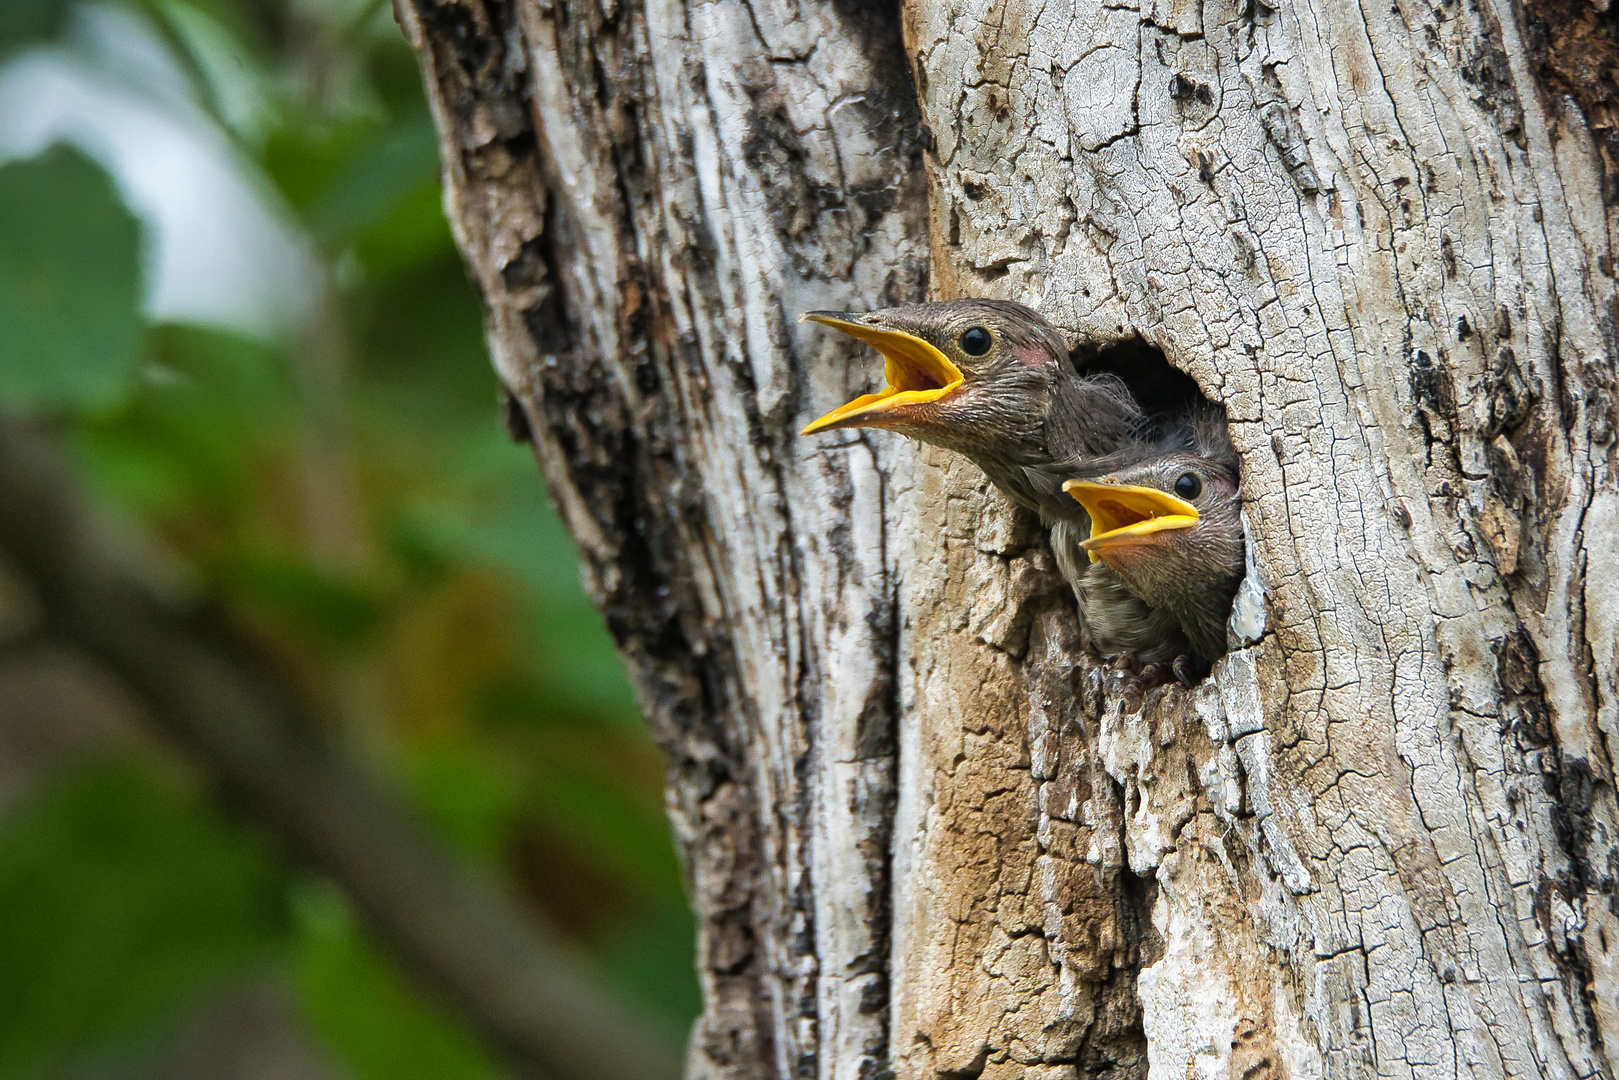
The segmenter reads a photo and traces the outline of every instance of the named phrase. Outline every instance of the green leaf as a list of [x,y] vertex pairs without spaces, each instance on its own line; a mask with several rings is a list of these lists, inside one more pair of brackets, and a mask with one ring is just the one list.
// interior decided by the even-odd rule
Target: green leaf
[[443,211],[442,190],[435,181],[417,187],[392,206],[387,215],[371,221],[357,238],[354,250],[369,280],[398,278],[424,267],[437,269],[445,255],[457,258],[453,237]]
[[386,614],[384,599],[361,579],[333,571],[283,553],[258,551],[242,554],[232,562],[216,567],[228,587],[252,609],[277,619],[315,644],[332,650],[351,650],[370,643]]
[[353,236],[387,219],[406,198],[421,191],[436,196],[439,160],[437,138],[430,117],[424,112],[392,126],[340,167],[316,203],[312,215],[314,224],[326,235]]
[[415,995],[359,933],[349,910],[333,889],[313,884],[299,892],[295,912],[299,933],[296,963],[299,995],[312,1025],[362,1080],[494,1080],[499,1072],[484,1050],[467,1031]]
[[703,1005],[696,977],[693,948],[697,933],[696,920],[683,895],[663,903],[627,922],[602,948],[601,961],[612,984],[629,999],[639,1004],[647,1015],[659,1021],[673,1041],[685,1038]]
[[469,749],[441,744],[421,747],[408,761],[408,777],[418,805],[445,838],[459,849],[489,863],[496,862],[505,841],[520,797],[517,785],[509,776],[495,770],[487,760]]
[[0,840],[0,1048],[0,1077],[27,1076],[99,1042],[131,1036],[232,974],[264,959],[278,934],[279,878],[273,863],[257,843],[218,820],[207,808],[163,785],[132,761],[104,762],[76,772],[12,817]]
[[112,403],[129,385],[138,359],[142,320],[140,308],[140,232],[136,220],[123,205],[106,174],[79,152],[57,146],[38,158],[0,168],[0,400],[22,408],[57,407],[100,409]]
[[79,450],[101,489],[140,513],[172,513],[203,507],[217,520],[240,512],[253,496],[252,469],[292,430],[294,398],[283,355],[270,347],[224,331],[168,323],[151,329],[142,380],[127,406],[81,426]]
[[165,38],[176,61],[191,74],[199,101],[228,129],[251,143],[263,135],[276,120],[270,78],[254,54],[255,36],[243,13],[215,3],[192,4],[178,0],[135,0],[150,15],[154,28]]

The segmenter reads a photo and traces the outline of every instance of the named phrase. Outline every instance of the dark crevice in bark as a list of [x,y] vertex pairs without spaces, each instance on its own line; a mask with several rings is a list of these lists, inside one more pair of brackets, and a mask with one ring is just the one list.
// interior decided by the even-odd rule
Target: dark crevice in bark
[[1605,1041],[1595,1013],[1593,963],[1584,937],[1578,930],[1562,926],[1557,907],[1580,913],[1591,901],[1603,904],[1619,915],[1619,894],[1615,894],[1619,855],[1611,844],[1602,842],[1604,830],[1595,812],[1598,789],[1606,785],[1585,759],[1564,757],[1558,752],[1555,768],[1544,777],[1553,806],[1553,823],[1560,843],[1569,856],[1568,873],[1540,879],[1535,897],[1536,920],[1550,931],[1553,953],[1560,965],[1570,1001],[1582,1006],[1582,1024],[1594,1050],[1603,1055]]
[[[1540,682],[1541,648],[1559,651],[1565,643],[1536,640],[1526,628],[1539,624],[1550,597],[1549,545],[1562,508],[1570,449],[1605,446],[1612,439],[1614,329],[1611,303],[1599,325],[1603,345],[1586,358],[1564,339],[1562,323],[1555,319],[1546,327],[1547,339],[1538,349],[1514,334],[1514,318],[1505,306],[1479,332],[1495,354],[1481,386],[1487,401],[1478,434],[1484,443],[1488,485],[1486,511],[1473,522],[1507,586],[1518,625],[1492,642],[1501,704],[1501,726],[1529,761],[1539,761],[1555,837],[1565,856],[1544,869],[1534,891],[1535,918],[1548,936],[1570,1003],[1576,1003],[1583,1033],[1600,1055],[1605,1044],[1594,1006],[1592,949],[1579,929],[1564,926],[1564,912],[1582,913],[1595,903],[1619,914],[1619,851],[1602,822],[1614,804],[1613,763],[1600,732],[1591,749],[1594,761],[1565,748],[1559,740],[1546,687]],[[1580,118],[1568,114],[1564,101],[1572,99],[1593,139],[1603,173],[1603,200],[1611,208],[1619,197],[1619,11],[1579,0],[1522,0],[1516,11],[1539,87],[1552,120],[1552,139],[1578,135]],[[1570,621],[1578,628],[1584,621],[1583,603],[1578,591],[1570,594]],[[1488,85],[1510,86],[1503,57]],[[1601,254],[1595,269],[1612,276],[1612,256]],[[1583,662],[1578,667],[1597,692],[1593,666]],[[1457,445],[1461,429],[1452,399],[1451,419]],[[1535,354],[1544,356],[1546,379],[1536,375]],[[1457,329],[1461,340],[1475,330],[1464,322]],[[1601,287],[1595,277],[1582,287]],[[1579,648],[1590,648],[1581,632]]]
[[[1086,691],[1095,687],[1100,661],[1084,649],[1069,586],[1051,569],[1043,591],[1037,595],[1023,677],[1038,740],[1042,729],[1050,733],[1047,747],[1034,747],[1035,754],[1055,758],[1047,773],[1035,775],[1048,788],[1040,799],[1041,815],[1042,852],[1064,866],[1055,896],[1047,898],[1061,917],[1057,925],[1044,926],[1044,934],[1052,940],[1057,962],[1088,988],[1089,1017],[1073,1021],[1061,1054],[1046,1064],[1074,1064],[1079,1076],[1121,1080],[1145,1080],[1148,1065],[1143,1010],[1136,990],[1140,971],[1161,956],[1162,944],[1149,916],[1158,885],[1123,868],[1094,865],[1089,858],[1092,830],[1117,829],[1116,851],[1124,848],[1125,791],[1105,772],[1099,743],[1103,695]],[[1060,817],[1066,807],[1090,804],[1102,820],[1084,822]]]
[[1120,884],[1130,918],[1130,937],[1138,951],[1137,970],[1154,964],[1163,957],[1165,942],[1151,921],[1151,911],[1160,890],[1156,877],[1142,877],[1125,868],[1120,871]]
[[1536,76],[1553,101],[1564,96],[1572,98],[1580,109],[1601,153],[1605,177],[1604,198],[1611,206],[1619,192],[1619,7],[1582,0],[1521,0],[1527,47],[1536,66]]
[[[1514,319],[1504,306],[1476,327],[1462,317],[1455,329],[1457,342],[1476,342],[1493,359],[1480,387],[1486,396],[1483,422],[1471,432],[1485,444],[1486,504],[1482,514],[1460,511],[1504,580],[1521,623],[1493,641],[1501,706],[1500,728],[1530,761],[1544,761],[1540,768],[1557,840],[1567,858],[1549,865],[1535,889],[1535,919],[1548,934],[1571,1002],[1581,1003],[1584,1033],[1601,1052],[1601,1031],[1591,1005],[1592,961],[1581,933],[1563,933],[1558,907],[1579,913],[1588,902],[1600,902],[1619,912],[1615,878],[1619,856],[1601,825],[1601,803],[1612,804],[1611,763],[1599,748],[1597,762],[1569,755],[1558,742],[1545,687],[1540,683],[1540,652],[1524,626],[1537,624],[1548,602],[1548,532],[1560,514],[1560,493],[1547,482],[1567,471],[1559,446],[1564,435],[1579,441],[1582,420],[1599,446],[1611,439],[1612,367],[1566,356],[1555,319],[1541,350],[1514,336]],[[1554,119],[1564,112],[1562,101],[1571,97],[1583,114],[1604,168],[1604,202],[1614,205],[1619,177],[1619,9],[1605,11],[1585,0],[1523,0],[1514,6],[1539,86]],[[1451,359],[1441,347],[1433,358],[1409,345],[1412,390],[1431,459],[1437,447],[1452,478],[1439,484],[1438,494],[1460,504],[1464,474],[1459,451],[1471,417],[1459,406]],[[1503,132],[1524,148],[1522,88],[1515,86],[1496,19],[1484,10],[1458,67],[1463,78],[1478,91],[1477,101],[1494,111]],[[1542,383],[1527,359],[1539,352],[1549,357],[1550,385]],[[1580,121],[1565,115],[1565,130],[1553,126],[1553,139],[1575,133]],[[1614,347],[1611,318],[1600,327],[1607,349]],[[1612,274],[1611,258],[1599,256],[1599,269]],[[1584,387],[1582,400],[1572,391],[1570,375]]]
[[1619,852],[1604,839],[1606,832],[1596,812],[1600,788],[1608,785],[1586,759],[1566,756],[1557,742],[1544,687],[1539,676],[1540,656],[1530,636],[1520,629],[1494,643],[1497,681],[1502,695],[1503,732],[1511,734],[1526,756],[1541,754],[1550,758],[1542,774],[1557,840],[1569,860],[1559,871],[1541,876],[1535,889],[1534,908],[1537,922],[1547,930],[1571,1000],[1583,1006],[1582,1022],[1594,1047],[1601,1053],[1604,1042],[1591,997],[1594,983],[1591,959],[1582,935],[1561,930],[1558,907],[1577,912],[1594,899],[1619,915]]
[[[732,647],[721,627],[703,628],[698,618],[703,606],[689,566],[680,558],[690,535],[703,532],[705,509],[671,453],[656,451],[632,426],[602,364],[574,362],[541,367],[534,395],[572,486],[587,495],[611,550],[586,552],[599,606],[639,689],[643,708],[669,764],[671,784],[696,803],[687,808],[700,850],[686,850],[684,860],[705,916],[703,952],[717,980],[742,984],[719,996],[751,1003],[752,1030],[731,1030],[708,1042],[709,1055],[747,1069],[746,1058],[763,1065],[774,1057],[764,971],[756,946],[755,880],[762,869],[756,801],[746,764],[748,751],[731,737],[748,726],[745,703],[739,700]],[[644,499],[650,490],[673,494],[668,504]],[[667,446],[675,435],[664,431],[658,440]]]
[[[555,3],[533,17],[557,37],[555,56],[573,115],[606,179],[591,205],[613,228],[620,265],[589,267],[608,287],[618,355],[598,356],[603,297],[579,293],[572,272],[589,249],[532,118],[519,73],[527,59],[515,6],[467,0],[411,0],[432,91],[441,106],[452,187],[471,237],[466,250],[495,312],[495,344],[505,344],[514,408],[506,409],[509,430],[531,436],[564,512],[589,515],[583,554],[592,591],[625,658],[668,765],[677,828],[701,921],[701,960],[710,981],[695,1051],[700,1070],[746,1077],[816,1072],[816,990],[814,882],[805,874],[795,895],[773,896],[761,885],[767,859],[807,868],[808,852],[792,848],[766,855],[766,840],[808,836],[815,761],[806,753],[791,761],[787,800],[761,794],[749,733],[764,730],[746,693],[724,611],[708,610],[692,559],[724,532],[690,463],[682,409],[708,409],[706,381],[699,400],[683,400],[688,373],[699,372],[745,411],[749,442],[775,494],[788,490],[790,459],[783,415],[760,413],[753,358],[741,347],[716,366],[693,338],[677,334],[659,258],[643,263],[649,245],[683,280],[674,286],[698,313],[724,292],[713,255],[715,238],[701,219],[680,222],[692,238],[689,245],[657,252],[671,161],[648,161],[667,134],[652,112],[643,11],[636,4]],[[841,279],[872,242],[883,216],[916,204],[904,190],[919,179],[921,138],[900,39],[899,9],[840,4],[877,75],[869,91],[840,99],[838,108],[857,109],[897,167],[868,189],[836,190],[808,179],[800,137],[788,121],[768,71],[757,71],[755,132],[741,147],[742,164],[779,183],[770,207],[796,272],[810,279]],[[864,796],[879,827],[862,841],[871,876],[871,983],[859,1011],[883,1015],[882,1037],[871,1044],[861,1074],[887,1073],[895,734],[898,714],[897,603],[892,583],[883,583],[872,635],[885,644],[879,693],[860,718],[860,755],[887,767]],[[791,550],[768,553],[785,579],[784,617],[792,621],[802,572]],[[887,304],[919,300],[926,274],[920,265],[885,282]],[[799,684],[799,722],[813,741],[816,707]],[[789,1048],[773,1044],[780,1023],[790,1038],[810,1032]],[[683,168],[694,150],[678,143],[668,149]]]
[[890,583],[883,606],[871,615],[873,640],[880,644],[878,659],[882,693],[869,700],[860,717],[856,751],[861,759],[883,763],[880,785],[870,793],[872,815],[880,824],[866,840],[864,855],[871,870],[869,904],[872,939],[870,951],[861,958],[860,970],[874,977],[863,993],[859,1008],[861,1014],[881,1016],[880,1036],[869,1043],[858,1073],[861,1080],[892,1080],[894,1074],[889,1048],[891,1040],[893,902],[895,823],[897,805],[898,729],[901,708],[899,674],[900,635],[897,588]]
[[1501,133],[1521,148],[1526,145],[1523,106],[1503,43],[1500,21],[1492,10],[1480,5],[1465,12],[1470,18],[1459,19],[1452,34],[1442,35],[1437,28],[1427,28],[1428,43],[1444,51],[1462,79],[1476,90],[1474,101],[1492,113]]

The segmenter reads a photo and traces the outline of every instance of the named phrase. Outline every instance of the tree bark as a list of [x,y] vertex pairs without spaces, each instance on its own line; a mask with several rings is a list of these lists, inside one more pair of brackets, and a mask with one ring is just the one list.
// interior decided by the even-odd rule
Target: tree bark
[[[704,1010],[687,1057],[692,1077],[1109,1077],[1612,1076],[1619,1071],[1619,821],[1610,744],[1619,734],[1619,602],[1612,229],[1613,18],[1571,2],[1145,0],[1141,3],[913,0],[902,13],[834,0],[400,0],[400,18],[422,57],[444,142],[450,215],[490,310],[490,346],[669,762],[669,804],[699,914]],[[1226,407],[1242,462],[1251,565],[1227,656],[1201,685],[1154,690],[1137,709],[1088,651],[1040,531],[959,458],[876,432],[799,439],[801,423],[866,388],[875,368],[847,344],[796,326],[804,309],[880,307],[926,296],[994,295],[1034,303],[1088,354],[1139,338]]]

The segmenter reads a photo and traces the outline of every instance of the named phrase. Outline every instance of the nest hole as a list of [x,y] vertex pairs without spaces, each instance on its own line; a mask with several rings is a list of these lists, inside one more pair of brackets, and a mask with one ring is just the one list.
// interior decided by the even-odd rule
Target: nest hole
[[1100,346],[1082,346],[1070,354],[1076,366],[1084,374],[1111,374],[1124,382],[1142,408],[1154,421],[1162,423],[1175,417],[1184,416],[1200,405],[1223,413],[1223,409],[1204,395],[1194,379],[1172,365],[1162,351],[1138,336]]
[[[1190,375],[1172,365],[1162,350],[1136,335],[1100,345],[1083,345],[1071,352],[1072,361],[1081,374],[1110,374],[1123,382],[1150,421],[1151,429],[1141,433],[1151,439],[1165,434],[1189,417],[1197,416],[1210,420],[1217,420],[1223,432],[1227,423],[1224,405],[1207,397]],[[1227,650],[1204,656],[1195,665],[1192,672],[1193,682],[1200,681],[1209,675],[1209,665]],[[1241,470],[1234,451],[1230,450],[1232,466]],[[1112,660],[1112,654],[1100,650],[1103,660]],[[1182,679],[1187,677],[1177,665],[1174,672]],[[1240,578],[1235,593],[1241,593]]]

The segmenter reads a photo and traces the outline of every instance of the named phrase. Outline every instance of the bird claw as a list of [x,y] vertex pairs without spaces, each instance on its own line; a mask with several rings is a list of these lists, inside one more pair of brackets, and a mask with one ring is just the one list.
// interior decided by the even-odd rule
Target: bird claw
[[1145,691],[1164,682],[1165,665],[1154,663],[1144,663],[1135,653],[1124,653],[1112,658],[1109,663],[1112,670],[1119,673],[1118,683],[1121,703],[1125,712],[1138,712],[1143,705]]
[[1193,685],[1198,673],[1195,663],[1191,656],[1184,654],[1175,658],[1171,665],[1173,673],[1183,686],[1188,688]]
[[1146,691],[1158,686],[1178,682],[1185,687],[1190,687],[1196,680],[1198,672],[1195,662],[1190,655],[1181,655],[1169,663],[1153,662],[1145,663],[1134,653],[1125,653],[1110,659],[1110,668],[1123,676],[1119,681],[1121,701],[1125,712],[1138,712],[1142,705]]
[[1142,661],[1135,653],[1124,653],[1111,658],[1111,667],[1115,670],[1138,675],[1143,669]]
[[1147,689],[1170,682],[1172,678],[1171,666],[1156,662],[1142,665],[1137,676],[1144,689]]

